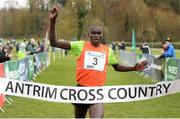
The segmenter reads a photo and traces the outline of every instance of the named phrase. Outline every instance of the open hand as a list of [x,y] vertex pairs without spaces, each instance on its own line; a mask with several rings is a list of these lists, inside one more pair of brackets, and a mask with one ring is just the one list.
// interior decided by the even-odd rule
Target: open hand
[[138,63],[134,66],[134,70],[137,71],[141,71],[148,67],[148,61],[146,60],[140,63]]

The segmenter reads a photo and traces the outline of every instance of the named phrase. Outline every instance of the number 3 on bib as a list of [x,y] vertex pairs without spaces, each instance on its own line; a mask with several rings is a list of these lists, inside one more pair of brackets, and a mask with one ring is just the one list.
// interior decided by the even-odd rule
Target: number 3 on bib
[[96,57],[92,59],[94,60],[93,65],[97,65],[98,63],[98,58],[97,59]]
[[106,58],[106,54],[101,52],[91,51],[85,51],[84,67],[85,69],[89,69],[94,70],[103,71],[105,67]]

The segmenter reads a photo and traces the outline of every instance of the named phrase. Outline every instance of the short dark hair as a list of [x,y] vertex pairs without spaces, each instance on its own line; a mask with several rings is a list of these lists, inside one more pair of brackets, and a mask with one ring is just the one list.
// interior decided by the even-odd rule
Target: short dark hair
[[90,34],[94,29],[98,29],[99,30],[103,33],[103,28],[101,26],[97,25],[92,25],[91,27],[90,25],[89,32]]
[[166,44],[166,41],[162,41],[162,44]]

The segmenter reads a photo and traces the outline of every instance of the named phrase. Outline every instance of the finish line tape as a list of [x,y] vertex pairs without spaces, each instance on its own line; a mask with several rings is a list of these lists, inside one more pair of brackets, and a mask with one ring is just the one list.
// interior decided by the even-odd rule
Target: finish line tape
[[8,95],[23,97],[48,101],[54,102],[69,103],[84,103],[88,104],[101,103],[125,102],[144,100],[155,98],[163,96],[180,92],[180,80],[172,81],[168,81],[160,82],[156,84],[136,85],[127,85],[113,86],[91,87],[84,87],[62,86],[58,86],[39,83],[21,81],[17,80],[11,80],[2,78],[1,80],[0,78],[0,93]]

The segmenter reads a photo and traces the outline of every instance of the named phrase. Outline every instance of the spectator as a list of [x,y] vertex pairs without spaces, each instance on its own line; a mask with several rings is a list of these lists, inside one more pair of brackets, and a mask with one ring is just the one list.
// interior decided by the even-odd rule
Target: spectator
[[4,55],[3,51],[3,47],[1,43],[0,44],[0,62],[3,62],[1,60],[3,59]]
[[8,46],[3,46],[5,47],[0,46],[1,47],[0,50],[1,48],[0,55],[0,63],[2,63],[6,61],[9,61],[11,58],[10,50]]
[[22,47],[25,51],[26,47],[26,40],[23,40],[25,41],[21,43],[21,49]]
[[16,43],[16,39],[12,38],[10,41],[10,44],[15,45]]
[[24,59],[26,57],[26,53],[24,43],[19,43],[19,47],[17,52],[18,60]]
[[144,41],[140,48],[140,51],[144,54],[151,54],[150,48],[146,41]]
[[37,44],[38,44],[37,49],[37,50],[35,51],[40,52],[40,41],[38,41]]
[[45,41],[43,40],[41,44],[39,40],[38,42],[38,45],[37,52],[44,52],[45,48]]
[[113,51],[117,50],[116,49],[116,43],[114,42],[113,41],[112,46]]
[[33,38],[32,37],[26,47],[26,50],[27,54],[31,54],[30,55],[38,53],[37,52],[35,43],[35,39]]
[[122,40],[118,46],[119,49],[121,50],[125,50],[126,48],[124,40],[123,42]]
[[169,57],[176,58],[175,50],[174,47],[170,42],[170,38],[168,38],[164,41],[162,41],[162,46],[163,50],[162,53],[159,58],[161,59],[162,58],[168,58]]
[[18,42],[17,41],[15,48],[16,46],[16,53],[19,51],[19,47],[20,43]]

